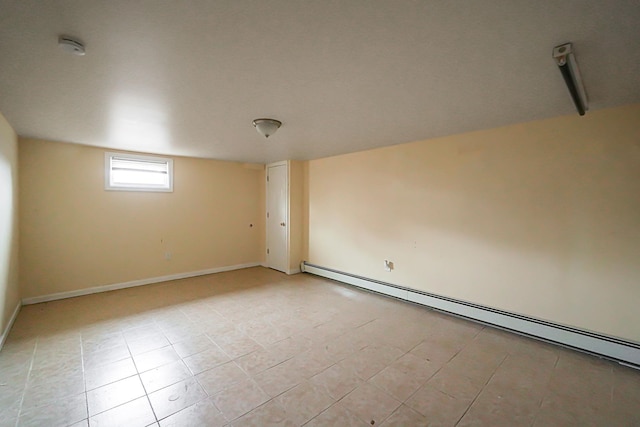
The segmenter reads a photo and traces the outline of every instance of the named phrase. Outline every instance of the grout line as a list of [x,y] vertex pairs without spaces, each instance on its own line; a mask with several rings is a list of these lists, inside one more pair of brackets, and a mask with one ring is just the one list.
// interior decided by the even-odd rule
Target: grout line
[[33,367],[38,346],[39,339],[40,337],[38,336],[35,343],[27,375],[24,388],[20,402],[19,408],[18,415],[16,419],[16,427],[18,426],[20,417],[22,414],[22,409],[24,401],[28,387],[29,381]]
[[[410,395],[402,402],[403,405],[408,401],[421,389],[433,378],[446,366],[448,362],[447,362],[443,364],[430,376]],[[419,358],[425,361],[426,363],[426,360],[421,358]],[[447,394],[445,393],[441,391],[441,393]],[[435,389],[439,391],[441,390]]]
[[495,374],[509,356],[508,354],[504,356],[502,360],[494,370],[490,377],[487,379],[484,385],[469,405],[465,411],[455,424],[456,427],[465,416],[471,408],[475,402],[485,389],[486,387],[491,381]]
[[87,426],[89,423],[89,416],[88,399],[85,368],[84,357],[84,342],[83,337],[81,332],[79,332],[80,338],[81,361],[82,372],[83,376],[84,392],[85,400],[85,404],[87,416],[86,421],[87,419]]
[[[159,423],[159,419],[151,402],[145,386],[141,378],[139,370],[129,346],[129,342],[123,332],[123,337],[132,361],[136,370],[136,375],[142,386],[149,405],[156,421],[154,422]],[[154,325],[157,326],[154,319]],[[138,399],[138,398],[131,400],[132,401]],[[164,332],[162,335],[164,336]],[[125,402],[128,403],[130,402]]]
[[555,370],[560,359],[560,356],[554,352],[555,358],[554,365],[550,372],[549,377],[543,388],[543,394],[538,405],[538,410],[531,424],[534,425],[536,420],[537,420],[541,410],[546,397],[549,385],[553,377]]

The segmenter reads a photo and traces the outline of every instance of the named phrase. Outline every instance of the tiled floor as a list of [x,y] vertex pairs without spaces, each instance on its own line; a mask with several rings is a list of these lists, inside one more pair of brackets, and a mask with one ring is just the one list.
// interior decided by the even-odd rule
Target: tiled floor
[[372,426],[480,425],[487,426],[615,426],[640,425],[640,372],[605,361],[521,337],[307,275],[286,276],[260,267],[23,307],[0,357],[0,426],[30,425],[119,426]]

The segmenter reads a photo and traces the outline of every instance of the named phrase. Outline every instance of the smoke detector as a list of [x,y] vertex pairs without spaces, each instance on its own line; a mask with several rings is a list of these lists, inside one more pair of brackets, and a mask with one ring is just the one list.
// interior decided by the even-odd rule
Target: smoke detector
[[83,44],[78,40],[68,36],[60,36],[58,40],[58,46],[63,50],[68,53],[78,56],[85,56],[85,48]]

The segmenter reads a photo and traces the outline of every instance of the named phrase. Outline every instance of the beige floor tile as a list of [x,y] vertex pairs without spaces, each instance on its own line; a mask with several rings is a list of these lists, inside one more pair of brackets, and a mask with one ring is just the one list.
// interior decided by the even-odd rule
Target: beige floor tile
[[476,337],[486,326],[475,322],[471,322],[461,318],[449,316],[443,313],[442,312],[437,323],[437,328],[432,331],[429,337],[443,337],[451,341],[469,341]]
[[204,334],[200,334],[198,335],[192,336],[180,341],[173,344],[174,349],[181,358],[185,358],[203,351],[208,349],[214,346],[213,342]]
[[248,379],[227,388],[212,397],[212,401],[228,420],[234,420],[256,408],[269,400],[269,396],[252,380]]
[[153,408],[156,417],[160,420],[179,411],[207,398],[206,393],[194,378],[190,378],[157,391],[149,394],[149,399]]
[[151,393],[168,386],[187,379],[192,376],[191,372],[181,360],[177,360],[177,361],[167,364],[140,374],[140,377],[144,386],[146,393]]
[[127,340],[128,346],[131,353],[133,356],[171,345],[167,338],[160,332],[158,332],[153,334],[136,338],[131,340]]
[[43,352],[34,356],[32,365],[32,369],[41,369],[54,368],[57,366],[72,364],[80,365],[82,362],[82,358],[81,351],[71,353],[50,351],[51,352]]
[[287,360],[280,354],[272,352],[263,348],[258,349],[258,350],[235,359],[235,362],[246,372],[250,375],[254,376],[270,368]]
[[202,426],[213,427],[221,427],[227,424],[227,420],[209,399],[204,399],[160,421],[160,427],[167,427]]
[[[594,393],[591,390],[577,389],[572,391],[566,390],[559,392],[555,390],[549,391],[544,397],[534,424],[535,426],[552,425],[583,425],[606,426],[612,425],[611,421],[613,416],[610,403],[610,396]],[[629,425],[627,418],[621,425]]]
[[388,417],[400,406],[401,402],[395,399],[383,391],[372,385],[367,383],[363,383],[340,401],[341,405],[364,421],[373,425],[382,423]]
[[472,341],[459,352],[450,363],[454,363],[458,362],[464,363],[472,360],[480,365],[494,368],[502,364],[505,359],[509,356],[508,349],[490,342],[480,341],[478,337],[477,337]]
[[134,355],[133,358],[138,372],[142,373],[155,368],[180,360],[179,356],[171,346],[167,346],[141,354]]
[[419,381],[425,382],[435,375],[441,367],[439,364],[429,362],[410,353],[407,353],[389,365],[389,366],[397,369],[404,373],[414,375],[417,379]]
[[381,345],[397,348],[405,353],[417,346],[427,335],[427,329],[420,327],[416,327],[404,320],[394,318],[390,319],[382,319],[380,318],[368,323],[360,328],[374,340]]
[[188,326],[184,325],[179,327],[173,327],[162,330],[166,338],[173,344],[201,335],[202,331],[200,329],[197,325],[190,325]]
[[234,421],[231,426],[236,427],[294,427],[302,424],[297,424],[290,418],[288,412],[279,403],[274,400],[272,400],[256,408]]
[[84,392],[85,388],[83,378],[73,377],[62,379],[58,381],[36,384],[25,389],[22,405],[22,410],[44,406],[67,397],[74,396]]
[[125,337],[119,332],[113,333],[84,338],[82,341],[83,354],[90,354],[105,350],[111,348],[126,345]]
[[136,326],[128,328],[123,331],[123,335],[128,342],[129,342],[144,338],[153,337],[159,334],[162,332],[159,326],[156,325],[154,321],[150,318],[150,322],[142,326]]
[[83,369],[80,359],[75,359],[72,361],[68,361],[64,363],[37,369],[31,369],[26,387],[38,387],[45,386],[50,383],[66,381],[74,381],[78,383],[83,381]]
[[319,324],[308,330],[308,338],[324,342],[332,341],[349,331],[351,328],[339,319],[332,319],[328,321],[323,321],[326,319],[319,319],[320,324]]
[[433,387],[427,384],[421,388],[410,398],[404,403],[427,418],[429,425],[455,425],[463,415],[471,403],[471,399],[459,399],[444,393]]
[[23,392],[21,389],[17,391],[14,390],[9,392],[4,390],[0,397],[0,420],[4,420],[4,424],[9,424],[13,423],[11,427],[15,427],[16,421],[18,417],[20,410]]
[[308,379],[323,371],[329,367],[335,364],[332,358],[325,352],[312,348],[312,349],[298,354],[291,359],[292,363],[303,376]]
[[330,426],[353,427],[366,427],[372,424],[366,423],[347,410],[338,402],[337,402],[314,418],[305,425],[305,427],[319,427]]
[[126,345],[122,344],[111,348],[95,352],[84,356],[84,365],[85,369],[91,369],[106,365],[111,363],[131,357],[131,353]]
[[83,393],[78,395],[57,400],[48,405],[36,407],[25,411],[20,415],[18,426],[66,426],[77,422],[87,418],[87,408],[86,395]]
[[536,393],[519,391],[515,392],[505,389],[501,390],[487,386],[480,394],[460,421],[457,426],[474,426],[497,425],[522,426],[529,426],[533,423],[540,408],[540,396]]
[[128,402],[145,395],[145,392],[139,377],[136,375],[98,388],[91,391],[87,392],[87,398],[89,415],[92,416]]
[[229,362],[205,371],[196,376],[197,380],[208,394],[212,396],[227,388],[232,386],[237,383],[249,380],[249,376],[234,362]]
[[383,390],[390,395],[401,402],[403,402],[416,392],[421,387],[425,381],[419,377],[403,371],[395,366],[389,366],[368,380],[368,382]]
[[339,400],[340,399],[352,391],[363,382],[355,373],[339,364],[337,364],[330,367],[311,378],[310,382],[318,387],[319,387],[335,400]]
[[[99,341],[103,339],[107,339],[113,335],[122,335],[121,328],[117,321],[104,321],[100,322],[94,322],[83,325],[80,330],[82,342],[95,341]],[[89,306],[93,303],[88,298],[83,305]]]
[[614,398],[617,397],[628,396],[633,399],[640,401],[640,369],[635,369],[619,365],[613,365],[613,372]]
[[302,425],[316,416],[334,403],[334,400],[320,388],[309,382],[304,382],[289,390],[276,398],[276,400],[285,410],[291,420],[297,425]]
[[236,331],[235,324],[231,321],[225,318],[222,320],[215,320],[205,321],[201,326],[202,329],[207,336],[213,340],[217,337]]
[[31,367],[32,356],[28,354],[8,355],[3,354],[5,350],[0,353],[0,376],[5,382],[11,380],[15,383],[21,382],[23,386],[26,381]]
[[403,355],[401,350],[385,346],[380,346],[375,345],[366,347],[349,357],[340,362],[340,365],[356,374],[360,379],[367,380],[382,370],[387,366],[392,363]]
[[85,371],[86,390],[91,390],[137,374],[137,371],[133,362],[133,359],[129,357],[109,364],[92,368]]
[[289,336],[287,338],[270,345],[266,347],[266,349],[278,355],[283,359],[287,359],[310,349],[313,343],[307,338],[302,336]]
[[151,294],[152,290],[150,289],[149,295],[145,296],[145,302],[138,299],[123,302],[129,307],[124,313],[131,313],[131,314],[120,319],[120,326],[127,339],[137,339],[158,332],[160,329],[156,326],[152,315],[148,314],[145,309],[145,306],[151,302],[153,295]]
[[183,360],[192,373],[195,375],[230,361],[230,359],[218,346],[214,346],[206,350],[183,359]]
[[16,418],[18,417],[22,402],[24,392],[24,388],[14,388],[0,387],[0,391],[3,391],[0,394],[0,419],[7,418]]
[[427,383],[430,386],[455,398],[472,401],[477,396],[485,385],[484,380],[472,379],[467,377],[457,372],[457,370],[445,367],[431,378]]
[[[613,408],[611,413],[607,418],[602,420],[604,424],[602,425],[611,426],[640,426],[640,414],[637,409],[637,406],[633,407],[627,407],[620,411],[619,408]],[[543,425],[534,423],[534,425],[538,426]]]
[[261,345],[266,346],[272,344],[288,337],[286,333],[280,329],[275,327],[268,321],[263,318],[247,321],[240,321],[237,326],[237,329],[241,331]]
[[62,332],[55,331],[45,336],[39,336],[36,350],[36,354],[59,353],[61,352],[69,354],[76,354],[80,351],[81,337],[81,333],[71,330]]
[[450,340],[439,337],[431,337],[426,339],[411,350],[409,352],[421,358],[433,363],[442,365],[448,362],[465,346],[467,342],[463,340]]
[[116,407],[89,418],[89,423],[91,427],[143,427],[149,426],[155,422],[155,417],[150,405],[147,397],[145,396]]
[[497,356],[492,355],[488,356],[482,353],[476,353],[460,353],[449,362],[446,366],[446,370],[454,371],[458,374],[485,384],[493,375],[507,356],[503,355]]
[[222,335],[212,337],[212,340],[227,354],[234,359],[263,348],[255,341],[242,332],[236,329],[235,329]]
[[381,427],[426,427],[434,424],[429,424],[427,418],[404,404],[397,408],[395,412],[385,420]]
[[555,365],[558,358],[559,352],[563,349],[550,343],[538,341],[532,338],[528,338],[517,336],[517,340],[513,342],[509,348],[509,352],[511,356],[523,355],[532,359],[536,359],[540,362]]
[[637,409],[640,408],[640,370],[636,370],[622,366],[614,366],[613,371],[613,389],[611,405],[611,411],[613,415],[613,419],[621,424],[640,425],[640,411]]
[[[608,427],[612,425],[611,420],[598,417],[599,421],[594,418],[573,410],[569,411],[556,409],[552,410],[546,408],[540,410],[533,424],[534,427],[555,427],[578,426]],[[635,424],[627,424],[632,426]],[[624,426],[625,424],[618,424]]]
[[303,373],[299,371],[294,361],[288,360],[265,371],[255,376],[255,380],[266,393],[271,397],[275,397],[297,385],[305,379]]
[[546,392],[551,374],[551,369],[541,371],[531,368],[523,363],[520,367],[502,366],[494,373],[489,382],[485,387],[485,390],[489,389],[506,394],[521,395],[527,395],[539,402]]
[[349,330],[344,334],[334,339],[327,342],[323,345],[325,351],[334,362],[338,362],[354,354],[367,346],[369,342],[357,332],[353,330]]

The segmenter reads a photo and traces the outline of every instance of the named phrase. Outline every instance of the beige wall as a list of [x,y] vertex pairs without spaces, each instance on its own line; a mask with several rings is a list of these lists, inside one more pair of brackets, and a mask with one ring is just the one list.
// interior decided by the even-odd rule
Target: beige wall
[[20,293],[18,285],[18,244],[19,240],[18,233],[18,143],[16,134],[4,117],[0,113],[0,336],[4,333],[12,315],[20,300]]
[[[574,115],[311,161],[308,167],[309,233],[308,262],[383,281],[629,339],[640,342],[638,311],[640,304],[640,104],[588,113],[585,117]],[[395,262],[395,271],[384,272],[383,259]]]
[[[21,217],[20,280],[24,297],[33,297],[103,285],[247,263],[258,263],[262,261],[260,250],[264,228],[262,216],[263,167],[238,163],[178,157],[174,158],[174,193],[104,191],[104,150],[80,145],[35,140],[21,139],[19,144],[20,154],[20,199]],[[171,260],[165,260],[165,252],[171,252]]]

